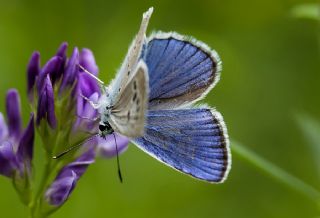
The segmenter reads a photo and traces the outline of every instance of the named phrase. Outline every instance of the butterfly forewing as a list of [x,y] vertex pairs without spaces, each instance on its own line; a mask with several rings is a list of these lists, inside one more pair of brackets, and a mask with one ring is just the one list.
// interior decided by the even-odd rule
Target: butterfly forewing
[[146,12],[144,13],[138,34],[135,37],[129,48],[128,52],[119,70],[115,80],[112,83],[112,90],[111,94],[114,99],[115,99],[120,96],[123,91],[123,88],[127,83],[133,75],[133,71],[135,70],[140,58],[142,49],[144,47],[142,46],[146,44],[146,35],[145,35],[149,21],[153,11],[153,8],[151,8]]
[[142,56],[148,66],[150,82],[150,92],[149,109],[159,109],[174,108],[195,102],[204,97],[206,93],[212,89],[219,79],[221,67],[220,59],[216,52],[203,43],[192,38],[183,36],[176,33],[161,33],[156,33],[149,37],[147,45],[143,52]]
[[148,71],[145,63],[141,60],[134,71],[132,77],[124,88],[122,92],[117,101],[112,108],[111,114],[110,119],[111,117],[110,123],[114,130],[119,133],[131,138],[138,137],[142,136],[144,132],[145,116],[147,108],[149,88]]

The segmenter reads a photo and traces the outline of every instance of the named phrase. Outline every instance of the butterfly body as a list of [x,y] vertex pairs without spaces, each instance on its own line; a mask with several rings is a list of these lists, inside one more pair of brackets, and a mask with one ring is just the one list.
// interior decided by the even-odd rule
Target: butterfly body
[[100,97],[98,104],[100,106],[97,108],[99,115],[100,113],[99,131],[99,135],[103,137],[104,137],[114,132],[114,131],[109,122],[110,122],[110,118],[112,111],[113,106],[111,100],[110,96],[107,91],[108,89],[109,88],[104,89],[106,90],[104,94]]
[[109,122],[107,121],[102,121],[104,122],[100,122],[99,125],[99,135],[104,138],[108,135],[113,133],[114,131]]

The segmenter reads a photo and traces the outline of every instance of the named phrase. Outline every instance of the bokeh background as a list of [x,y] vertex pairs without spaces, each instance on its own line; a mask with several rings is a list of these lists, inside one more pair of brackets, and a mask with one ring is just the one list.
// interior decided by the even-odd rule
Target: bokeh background
[[[4,111],[4,99],[7,88],[17,87],[22,96],[23,113],[27,116],[30,111],[26,99],[26,65],[33,50],[41,51],[42,64],[54,54],[61,42],[66,41],[70,43],[69,54],[72,46],[85,47],[93,49],[100,72],[100,77],[105,81],[110,81],[121,62],[134,35],[138,29],[142,13],[153,5],[155,9],[148,30],[176,31],[182,34],[191,35],[207,43],[219,53],[223,62],[222,78],[216,88],[210,92],[205,101],[219,110],[224,116],[231,138],[240,142],[256,153],[315,187],[320,188],[319,174],[306,140],[296,122],[296,114],[305,113],[320,121],[320,97],[319,27],[316,21],[305,19],[298,19],[291,15],[292,8],[306,1],[290,0],[237,0],[215,1],[205,0],[179,1],[166,0],[156,1],[58,0],[54,1],[36,0],[12,0],[8,1],[0,0],[0,100],[0,110]],[[233,166],[227,181],[220,185],[212,185],[192,179],[161,164],[132,145],[121,157],[124,184],[119,184],[115,159],[107,160],[98,160],[83,177],[69,200],[53,217],[79,218],[84,217],[238,217],[316,217],[320,214],[316,204],[298,193],[267,176],[246,162],[233,155]],[[27,217],[27,211],[20,203],[8,179],[0,177],[0,217]],[[39,173],[43,163],[41,145],[37,143],[35,166]]]

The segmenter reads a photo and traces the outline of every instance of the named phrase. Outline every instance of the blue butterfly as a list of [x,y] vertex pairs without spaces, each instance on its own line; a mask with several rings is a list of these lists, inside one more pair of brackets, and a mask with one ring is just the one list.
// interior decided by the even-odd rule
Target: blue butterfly
[[226,179],[231,166],[231,157],[227,130],[221,114],[208,106],[196,106],[195,103],[203,98],[219,81],[221,68],[221,62],[217,53],[205,44],[190,37],[186,37],[173,32],[167,33],[158,32],[153,34],[147,39],[145,33],[153,10],[151,7],[143,16],[142,22],[138,33],[130,47],[127,55],[115,78],[108,87],[102,87],[103,94],[97,103],[90,102],[94,108],[98,109],[100,116],[99,135],[104,137],[111,133],[116,132],[128,137],[141,149],[163,163],[181,172],[198,179],[214,183],[221,183]]

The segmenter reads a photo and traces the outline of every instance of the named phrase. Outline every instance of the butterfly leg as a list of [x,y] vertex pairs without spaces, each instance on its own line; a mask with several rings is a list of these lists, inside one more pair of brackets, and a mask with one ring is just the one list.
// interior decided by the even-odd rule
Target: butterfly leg
[[91,117],[86,117],[78,115],[75,115],[78,117],[82,119],[87,119],[85,120],[93,121],[93,122],[98,120],[99,117],[89,118]]
[[100,90],[102,93],[103,94],[107,93],[106,92],[104,84],[104,82],[94,75],[95,74],[89,72],[89,71],[79,64],[78,65],[81,70],[83,70],[83,72],[87,74],[91,77],[97,81],[100,88]]
[[87,74],[97,81],[99,84],[104,85],[104,82],[97,77],[92,73],[91,73],[82,66],[79,64],[78,63],[79,68],[85,72]]

